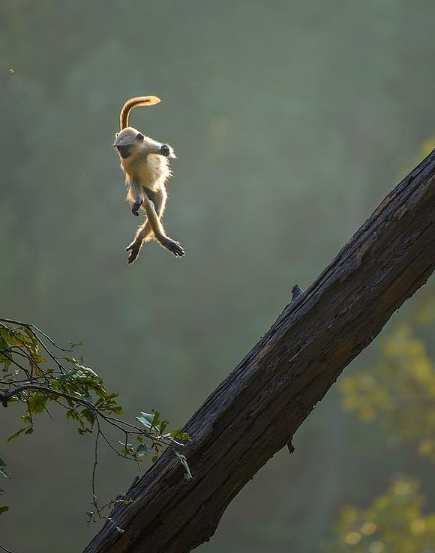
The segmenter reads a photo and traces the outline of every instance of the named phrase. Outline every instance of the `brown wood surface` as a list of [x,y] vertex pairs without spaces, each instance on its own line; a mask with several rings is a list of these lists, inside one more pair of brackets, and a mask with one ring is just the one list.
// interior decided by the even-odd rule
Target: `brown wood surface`
[[[292,436],[349,363],[374,339],[391,316],[428,278],[435,268],[435,157],[434,151],[385,198],[377,209],[309,288],[286,307],[272,327],[228,377],[210,396],[184,427],[194,440],[183,449],[194,477],[190,482],[183,479],[183,469],[173,452],[167,450],[159,460],[127,493],[134,503],[116,508],[111,516],[124,533],[119,534],[111,523],[107,523],[85,550],[85,553],[187,553],[212,536],[226,507],[241,489],[276,452],[291,442]],[[289,292],[293,284],[289,274]]]

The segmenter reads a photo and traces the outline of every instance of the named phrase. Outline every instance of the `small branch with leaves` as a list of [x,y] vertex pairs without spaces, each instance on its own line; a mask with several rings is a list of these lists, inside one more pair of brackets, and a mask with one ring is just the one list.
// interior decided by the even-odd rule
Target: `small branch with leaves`
[[[92,472],[92,505],[94,510],[87,513],[89,522],[100,519],[111,520],[103,515],[105,510],[120,502],[128,506],[128,500],[120,497],[100,507],[96,487],[96,480],[99,446],[102,441],[118,456],[138,462],[145,456],[151,456],[153,462],[157,460],[162,450],[168,447],[172,448],[185,469],[185,479],[192,477],[185,457],[178,451],[190,437],[179,430],[167,431],[168,421],[162,419],[158,412],[147,413],[141,412],[134,423],[122,419],[122,410],[117,393],[107,391],[102,378],[73,355],[78,343],[70,343],[69,348],[63,348],[57,344],[46,334],[34,325],[10,319],[0,318],[0,392],[0,402],[5,408],[14,403],[24,407],[24,413],[19,416],[24,426],[9,437],[8,441],[34,432],[34,417],[49,410],[49,404],[56,404],[65,410],[67,418],[76,423],[80,435],[95,433],[94,460]],[[0,458],[0,474],[9,478],[4,459]],[[109,429],[115,430],[118,440],[110,440],[107,433]],[[4,504],[0,509],[0,515],[9,509]]]

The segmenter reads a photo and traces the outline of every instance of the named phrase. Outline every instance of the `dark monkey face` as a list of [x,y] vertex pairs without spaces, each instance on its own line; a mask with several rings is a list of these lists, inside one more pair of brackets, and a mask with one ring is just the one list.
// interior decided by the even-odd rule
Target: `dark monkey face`
[[124,159],[129,158],[132,153],[132,145],[125,145],[121,146],[116,146],[117,149],[121,157]]

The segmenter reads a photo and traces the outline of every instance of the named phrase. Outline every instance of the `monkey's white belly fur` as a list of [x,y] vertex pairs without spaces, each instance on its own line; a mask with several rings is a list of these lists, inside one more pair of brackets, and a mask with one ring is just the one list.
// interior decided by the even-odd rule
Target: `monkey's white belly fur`
[[159,188],[167,180],[170,175],[167,159],[159,155],[149,154],[147,157],[147,163],[139,165],[138,170],[134,169],[133,173],[139,180],[144,187],[155,189]]
[[[167,159],[159,155],[152,154],[148,154],[147,153],[145,163],[142,157],[139,161],[136,157],[133,161],[129,161],[128,159],[122,160],[121,165],[126,174],[137,180],[143,188],[147,188],[155,191],[164,187],[165,183],[172,173],[169,168],[169,164]],[[130,179],[127,177],[126,183],[128,187],[127,200],[133,204],[136,199],[132,196],[129,184]]]

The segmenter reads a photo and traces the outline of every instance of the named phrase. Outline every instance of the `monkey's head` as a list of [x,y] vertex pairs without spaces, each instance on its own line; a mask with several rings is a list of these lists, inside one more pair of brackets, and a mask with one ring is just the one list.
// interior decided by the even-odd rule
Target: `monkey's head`
[[131,127],[128,127],[120,132],[115,134],[115,141],[113,145],[117,150],[119,154],[122,159],[126,159],[130,157],[136,153],[140,148],[144,140],[144,135],[136,129]]

